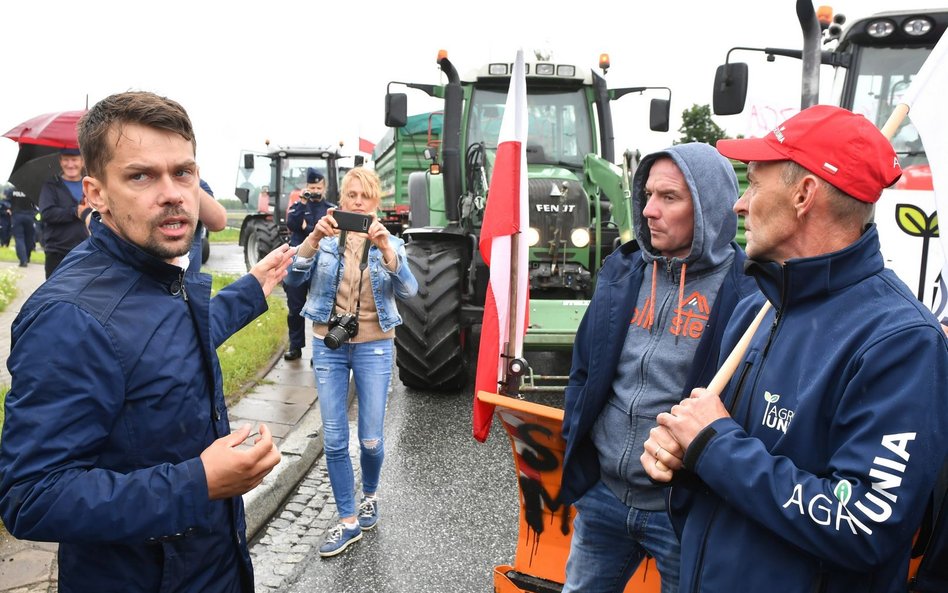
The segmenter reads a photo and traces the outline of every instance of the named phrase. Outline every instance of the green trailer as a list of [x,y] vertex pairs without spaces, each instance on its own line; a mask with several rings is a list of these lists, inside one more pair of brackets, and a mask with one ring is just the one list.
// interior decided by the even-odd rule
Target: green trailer
[[380,177],[382,193],[380,209],[383,222],[393,234],[399,235],[412,224],[409,197],[409,179],[412,173],[427,171],[432,160],[425,153],[432,154],[439,147],[443,118],[443,113],[433,112],[410,116],[405,126],[390,129],[376,145],[372,155],[376,171]]

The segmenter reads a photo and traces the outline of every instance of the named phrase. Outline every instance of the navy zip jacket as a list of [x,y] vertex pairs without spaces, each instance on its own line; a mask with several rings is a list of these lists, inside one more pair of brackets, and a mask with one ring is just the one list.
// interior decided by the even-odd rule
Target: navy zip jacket
[[[301,200],[293,204],[289,209],[286,218],[286,224],[290,234],[289,246],[299,246],[312,231],[318,221],[327,214],[329,209],[338,207],[324,198],[318,201],[314,200]],[[305,221],[306,229],[302,228]]]
[[934,317],[884,264],[875,227],[871,224],[858,241],[839,252],[777,264],[748,264],[763,293],[741,302],[725,335],[724,353],[737,341],[766,298],[773,304],[721,399],[732,416],[714,421],[699,434],[686,452],[684,462],[704,483],[699,487],[672,487],[671,514],[682,543],[681,593],[747,591],[853,593],[892,593],[905,591],[911,545],[948,447],[948,342]]
[[43,227],[43,249],[50,252],[67,253],[89,236],[85,222],[77,216],[77,202],[58,174],[45,181],[41,189],[39,200],[39,205]]
[[[563,475],[559,500],[571,505],[600,479],[600,465],[597,450],[590,436],[592,428],[612,394],[612,385],[629,326],[628,320],[632,318],[646,265],[635,241],[631,241],[607,258],[600,273],[593,299],[579,327],[573,347],[573,362],[564,404],[563,438],[566,442],[563,465]],[[737,302],[756,289],[742,271],[746,256],[737,244],[733,242],[734,262],[718,293],[681,397],[688,397],[694,388],[707,385],[717,370],[718,358],[724,328]]]
[[[757,289],[752,280],[743,274],[744,252],[734,241],[738,220],[732,209],[739,189],[733,167],[711,146],[692,142],[645,156],[632,179],[632,203],[637,242],[627,243],[606,259],[597,279],[597,288],[578,329],[573,348],[573,358],[564,403],[563,436],[566,442],[560,500],[571,505],[601,478],[621,501],[624,497],[615,490],[623,488],[636,499],[625,504],[658,510],[664,507],[664,487],[639,476],[641,448],[658,411],[665,411],[690,393],[694,387],[706,385],[716,371],[723,330],[737,302]],[[698,343],[681,356],[660,341],[641,338],[651,350],[637,364],[657,365],[636,377],[636,384],[645,388],[637,395],[636,414],[616,413],[607,408],[612,397],[619,364],[642,289],[649,295],[650,285],[641,286],[655,266],[680,275],[680,281],[701,285],[702,277],[714,269],[721,279]],[[653,248],[647,220],[642,213],[647,203],[645,185],[652,166],[660,157],[673,160],[685,179],[692,197],[694,225],[691,250],[684,258],[667,258]],[[606,458],[596,445],[599,418],[612,423],[605,438],[617,441]],[[670,373],[669,380],[661,385],[675,385],[674,389],[657,389],[657,376]],[[670,327],[674,306],[658,312],[656,317],[666,316]],[[610,473],[617,465],[627,470],[617,475]]]
[[7,364],[12,376],[0,449],[0,513],[7,528],[18,538],[59,542],[59,591],[64,592],[249,592],[253,590],[241,497],[210,501],[200,453],[216,439],[230,433],[216,348],[233,333],[267,309],[260,283],[248,274],[210,298],[211,277],[164,263],[119,238],[93,214],[91,238],[73,250],[54,275],[31,296],[12,325],[12,350]]

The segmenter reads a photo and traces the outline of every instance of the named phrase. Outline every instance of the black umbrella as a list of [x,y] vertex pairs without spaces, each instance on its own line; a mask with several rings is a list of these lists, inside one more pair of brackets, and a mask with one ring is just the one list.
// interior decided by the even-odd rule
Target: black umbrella
[[10,182],[19,190],[24,192],[34,204],[38,205],[40,191],[44,182],[53,175],[62,173],[59,163],[59,148],[27,144],[20,144],[20,151],[9,178]]

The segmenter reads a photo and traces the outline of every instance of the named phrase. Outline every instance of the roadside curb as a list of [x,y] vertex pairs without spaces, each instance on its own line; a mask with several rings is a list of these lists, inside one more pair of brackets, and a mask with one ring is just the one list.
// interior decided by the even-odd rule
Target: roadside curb
[[[252,541],[279,510],[323,453],[324,445],[321,414],[318,405],[314,404],[303,416],[280,445],[281,461],[258,487],[243,496],[246,520],[246,534],[248,542]],[[350,380],[347,407],[351,406],[356,394],[354,381]]]
[[243,496],[246,519],[246,533],[248,541],[252,540],[278,510],[310,469],[323,451],[322,421],[318,406],[313,406],[300,420],[291,432],[281,443],[281,461],[264,479],[260,485]]

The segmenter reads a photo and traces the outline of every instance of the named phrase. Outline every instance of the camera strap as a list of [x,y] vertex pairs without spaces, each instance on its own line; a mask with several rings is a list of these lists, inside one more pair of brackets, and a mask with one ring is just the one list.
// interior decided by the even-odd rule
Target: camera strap
[[[337,250],[339,259],[339,264],[337,267],[337,273],[335,285],[336,289],[334,300],[334,307],[338,309],[338,288],[340,283],[342,270],[345,257],[345,251],[347,243],[347,235],[348,231],[342,229]],[[355,314],[358,320],[361,304],[361,295],[364,272],[367,267],[368,255],[371,242],[366,238],[364,245],[361,261],[359,266],[360,274],[358,290],[356,297],[357,304]]]

